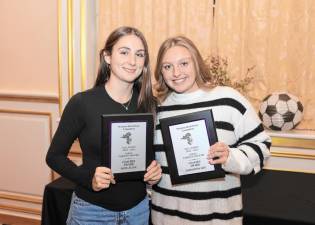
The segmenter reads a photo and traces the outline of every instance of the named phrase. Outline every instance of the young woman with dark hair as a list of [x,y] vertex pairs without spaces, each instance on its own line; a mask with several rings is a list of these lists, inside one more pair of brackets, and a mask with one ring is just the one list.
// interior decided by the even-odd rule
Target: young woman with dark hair
[[[124,114],[149,112],[154,113],[156,103],[152,93],[148,48],[143,34],[137,29],[130,27],[120,27],[110,34],[103,48],[100,52],[100,64],[95,86],[91,89],[74,95],[69,101],[63,112],[58,128],[54,136],[46,157],[47,164],[60,175],[74,182],[76,186],[72,199],[67,224],[71,225],[78,224],[106,224],[110,225],[123,224],[131,224],[148,225],[149,208],[146,190],[146,183],[151,184],[157,183],[161,176],[161,167],[155,160],[149,165],[142,181],[134,181],[116,182],[110,168],[101,166],[101,114]],[[82,165],[78,166],[67,157],[72,144],[78,137],[82,151]]]

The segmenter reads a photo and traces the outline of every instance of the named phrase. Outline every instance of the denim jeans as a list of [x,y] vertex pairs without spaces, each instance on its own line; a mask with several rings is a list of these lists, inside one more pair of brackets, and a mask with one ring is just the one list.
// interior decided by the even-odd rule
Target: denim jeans
[[69,212],[67,221],[67,225],[148,225],[149,217],[149,201],[147,197],[143,200],[137,205],[130,209],[125,211],[114,211],[108,210],[99,206],[89,203],[81,199],[73,193]]

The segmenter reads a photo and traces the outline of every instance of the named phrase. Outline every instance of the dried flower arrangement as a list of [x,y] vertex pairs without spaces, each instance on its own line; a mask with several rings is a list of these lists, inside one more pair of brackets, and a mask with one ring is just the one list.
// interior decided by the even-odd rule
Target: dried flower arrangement
[[246,93],[248,90],[248,86],[254,78],[252,74],[252,72],[255,67],[255,66],[248,68],[244,78],[237,81],[232,81],[230,77],[228,75],[228,62],[226,58],[216,55],[212,55],[206,59],[206,64],[208,65],[212,79],[212,84],[215,86],[229,86],[234,88],[243,93]]

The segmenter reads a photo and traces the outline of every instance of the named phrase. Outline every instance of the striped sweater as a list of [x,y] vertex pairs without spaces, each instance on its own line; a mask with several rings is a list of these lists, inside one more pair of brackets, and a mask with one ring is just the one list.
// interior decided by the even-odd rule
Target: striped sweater
[[[154,225],[189,225],[193,224],[222,225],[238,225],[242,224],[242,203],[240,175],[254,174],[259,172],[263,167],[265,159],[269,157],[269,149],[271,145],[271,139],[264,131],[263,127],[254,110],[250,104],[242,95],[232,88],[226,87],[217,87],[208,91],[200,89],[194,92],[186,94],[171,93],[166,99],[158,108],[157,123],[154,141],[154,145],[156,158],[162,166],[163,172],[161,181],[153,187],[152,196],[152,221]],[[204,181],[175,185],[171,184],[165,152],[159,123],[159,119],[203,110],[212,109],[219,141],[223,142],[230,147],[230,151],[229,156],[226,162],[222,167],[227,174],[224,178],[213,179]]]

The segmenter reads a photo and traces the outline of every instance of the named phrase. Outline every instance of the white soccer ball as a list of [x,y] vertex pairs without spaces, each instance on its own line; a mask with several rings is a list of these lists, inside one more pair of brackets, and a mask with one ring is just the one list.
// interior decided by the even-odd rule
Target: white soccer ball
[[272,130],[283,131],[290,130],[294,128],[299,124],[302,119],[303,111],[303,106],[297,97],[291,94],[284,92],[276,92],[278,93],[273,93],[264,98],[260,106],[259,112],[259,116],[264,126]]

